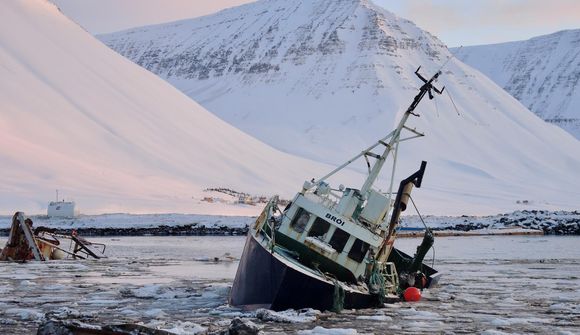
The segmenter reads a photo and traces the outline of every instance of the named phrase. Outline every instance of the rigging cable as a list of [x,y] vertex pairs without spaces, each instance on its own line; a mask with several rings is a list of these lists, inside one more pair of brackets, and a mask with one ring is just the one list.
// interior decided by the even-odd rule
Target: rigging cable
[[[427,226],[422,217],[413,199],[409,193],[409,198],[411,201],[418,215],[426,230],[430,230]],[[435,249],[433,244],[431,247],[431,248],[433,251],[432,267],[434,267],[435,255]]]
[[[453,53],[451,53],[451,56],[449,56],[445,63],[440,67],[439,72],[449,63],[451,59],[456,58],[456,54],[461,50],[463,46],[461,46]],[[447,93],[459,117],[460,116],[461,116],[458,109],[449,92],[449,90],[447,90]],[[437,104],[436,107],[437,109]]]
[[462,116],[461,115],[453,99],[452,98],[451,93],[450,95],[449,90],[447,90],[447,93],[455,109],[455,112],[456,110],[458,116]]
[[451,53],[451,56],[448,56],[448,57],[445,63],[441,65],[438,71],[437,72],[443,71],[441,70],[448,64],[451,59],[455,58],[455,55],[461,50],[463,46],[461,46],[454,52],[456,53]]

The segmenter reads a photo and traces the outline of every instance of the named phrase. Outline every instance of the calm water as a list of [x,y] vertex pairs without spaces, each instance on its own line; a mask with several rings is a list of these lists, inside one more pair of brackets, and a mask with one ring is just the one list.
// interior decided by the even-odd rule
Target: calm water
[[[106,243],[109,258],[96,261],[59,261],[42,263],[32,262],[24,264],[0,263],[0,334],[34,334],[39,323],[48,314],[52,318],[75,319],[94,324],[136,322],[184,334],[193,334],[202,330],[215,331],[223,329],[235,315],[252,318],[253,313],[245,313],[227,306],[227,296],[238,262],[229,260],[228,256],[240,258],[245,237],[122,237],[118,238],[92,238],[96,242]],[[547,333],[580,334],[580,237],[533,237],[525,236],[497,237],[438,237],[435,243],[435,267],[444,274],[439,286],[424,293],[423,301],[416,303],[401,303],[374,310],[346,311],[340,314],[323,312],[316,321],[294,324],[253,321],[264,326],[265,333],[292,333],[317,327],[351,329],[351,333],[485,333],[490,334],[513,333]],[[412,254],[420,239],[398,239],[397,247]],[[6,239],[0,239],[3,246]]]

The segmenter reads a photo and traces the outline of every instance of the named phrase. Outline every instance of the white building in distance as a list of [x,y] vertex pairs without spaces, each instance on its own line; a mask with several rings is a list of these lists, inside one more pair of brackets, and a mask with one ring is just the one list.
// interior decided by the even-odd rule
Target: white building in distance
[[75,202],[71,201],[66,201],[53,201],[49,203],[48,208],[47,215],[50,217],[74,217],[76,213],[75,212]]

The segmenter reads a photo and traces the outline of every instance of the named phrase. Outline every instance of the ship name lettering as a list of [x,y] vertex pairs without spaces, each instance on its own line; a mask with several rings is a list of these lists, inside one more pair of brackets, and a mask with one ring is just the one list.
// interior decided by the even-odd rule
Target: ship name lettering
[[327,213],[325,217],[330,220],[334,222],[339,225],[344,226],[345,222],[340,218],[338,218],[329,213]]

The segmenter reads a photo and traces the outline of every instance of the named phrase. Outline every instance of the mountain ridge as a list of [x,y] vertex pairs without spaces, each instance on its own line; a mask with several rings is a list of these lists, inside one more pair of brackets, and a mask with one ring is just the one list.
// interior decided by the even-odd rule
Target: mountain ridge
[[[421,83],[413,72],[420,66],[424,76],[431,76],[447,62],[437,86],[446,86],[445,94],[430,102],[421,103],[417,112],[422,117],[410,119],[409,127],[424,131],[429,137],[404,143],[398,159],[401,165],[397,172],[397,180],[418,166],[421,160],[430,161],[424,193],[431,211],[453,210],[445,199],[457,200],[465,211],[486,212],[495,210],[520,208],[524,199],[539,206],[577,206],[572,199],[580,197],[577,191],[580,183],[575,173],[579,166],[580,146],[568,133],[544,122],[490,80],[456,59],[449,59],[452,55],[440,41],[411,22],[401,18],[367,1],[273,1],[256,2],[201,18],[131,29],[120,33],[98,36],[105,44],[147,69],[159,75],[221,118],[280,150],[323,162],[337,164],[372,144],[392,129],[417,92]],[[364,164],[356,167],[363,173],[367,170]]]
[[464,47],[460,50],[454,49],[458,58],[482,72],[493,80],[540,117],[548,122],[555,124],[566,130],[580,140],[580,29],[570,29],[556,32],[551,34],[538,36],[527,40],[477,46]]

